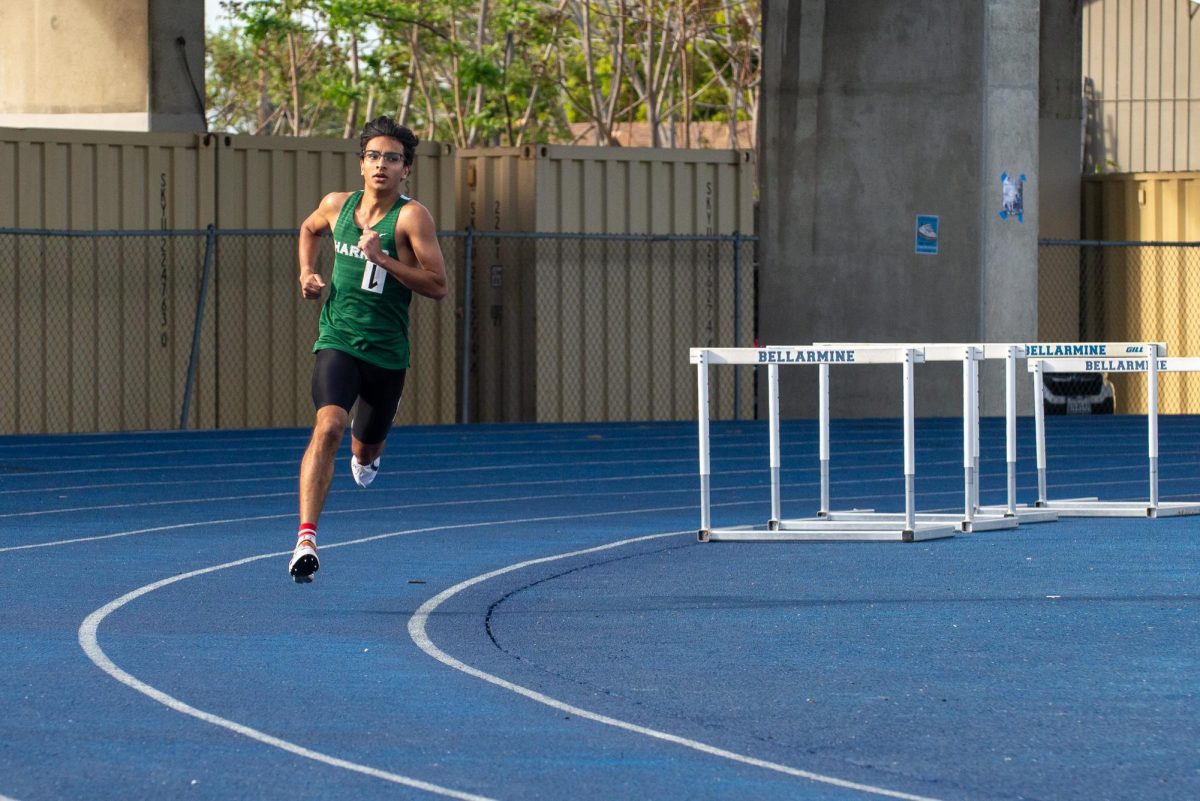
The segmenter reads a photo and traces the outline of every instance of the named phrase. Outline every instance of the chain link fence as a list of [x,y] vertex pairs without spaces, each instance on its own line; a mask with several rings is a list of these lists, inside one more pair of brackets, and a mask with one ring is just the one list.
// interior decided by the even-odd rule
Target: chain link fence
[[[462,419],[483,421],[534,420],[538,422],[695,419],[696,411],[695,374],[687,359],[689,347],[752,344],[754,336],[754,237],[736,236],[521,234],[491,232],[465,234],[461,284],[465,288],[467,317],[462,368]],[[710,397],[714,418],[753,418],[753,368],[736,368],[714,375]]]
[[87,234],[70,232],[6,231],[0,234],[0,283],[6,288],[0,300],[0,339],[8,353],[0,361],[0,434],[56,431],[104,431],[177,427],[185,404],[197,312],[211,237],[206,231],[106,232]]
[[[0,231],[0,280],[8,290],[0,301],[0,341],[8,343],[9,357],[0,361],[0,433],[309,426],[311,351],[320,304],[300,301],[295,276],[296,238],[294,230],[86,232],[4,229]],[[439,233],[452,293],[443,303],[414,299],[412,376],[397,420],[402,423],[691,419],[695,416],[694,377],[685,357],[690,346],[751,344],[755,333],[755,237],[546,234],[453,231]],[[1039,247],[1039,338],[1045,341],[1166,341],[1173,355],[1200,355],[1200,243],[1122,243],[1046,240]],[[1137,374],[1068,377],[1048,394],[1048,411],[1145,413],[1145,378]],[[753,367],[718,371],[711,377],[714,418],[743,419],[755,416]],[[1166,373],[1159,378],[1162,413],[1200,413],[1200,376]],[[320,263],[332,264],[332,249],[326,240]]]
[[[1200,355],[1200,243],[1117,242],[1043,240],[1039,248],[1039,338],[1045,341],[1157,341],[1167,343],[1169,355],[1183,356]],[[1048,388],[1047,411],[1146,413],[1146,377],[1140,374],[1082,375],[1047,377],[1057,385]],[[1166,372],[1159,377],[1159,407],[1161,413],[1200,413],[1200,375]]]
[[[10,290],[0,302],[0,341],[12,343],[12,358],[0,361],[0,434],[196,428],[307,427],[313,421],[309,382],[320,303],[301,301],[296,281],[296,234],[294,230],[122,231],[73,232],[0,228],[0,278]],[[413,364],[398,423],[692,419],[695,414],[695,386],[686,349],[701,344],[751,344],[754,330],[754,237],[519,234],[440,231],[451,294],[441,303],[415,297],[412,312]],[[753,417],[753,368],[738,368],[713,387],[714,417]],[[332,246],[325,240],[320,264],[332,265]]]

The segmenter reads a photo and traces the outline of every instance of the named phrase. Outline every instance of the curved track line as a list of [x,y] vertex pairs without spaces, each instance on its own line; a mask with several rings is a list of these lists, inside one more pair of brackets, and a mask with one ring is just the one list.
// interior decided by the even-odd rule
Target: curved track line
[[[292,551],[279,551],[247,557],[162,579],[129,592],[94,611],[82,622],[78,631],[78,642],[90,660],[112,678],[175,711],[229,730],[262,743],[321,763],[438,794],[469,801],[495,801],[487,797],[457,791],[321,753],[194,707],[138,679],[115,664],[100,647],[98,641],[99,626],[108,616],[135,599],[166,586],[195,577],[271,558],[285,558]],[[342,542],[322,544],[322,550],[355,545],[407,535],[449,530],[634,514],[669,511],[691,507],[660,507],[633,510],[549,516],[456,524],[395,531]]]
[[466,801],[494,801],[487,797],[459,791],[325,754],[293,743],[236,722],[196,708],[165,693],[131,675],[112,662],[98,644],[98,627],[106,617],[134,599],[168,585],[204,574],[269,558],[286,556],[288,552],[259,555],[174,576],[142,587],[118,598],[90,614],[81,624],[78,634],[79,643],[91,661],[116,680],[175,711],[223,728],[270,746],[320,763],[436,794]]
[[864,784],[803,770],[741,754],[691,739],[614,718],[569,704],[470,666],[445,653],[432,642],[427,633],[426,626],[430,614],[448,599],[468,588],[499,576],[539,564],[608,550],[643,541],[695,533],[689,530],[635,537],[603,545],[525,561],[479,575],[451,587],[427,600],[411,617],[408,627],[410,637],[425,653],[452,668],[565,713],[732,761],[834,786],[907,801],[938,801],[931,798]]

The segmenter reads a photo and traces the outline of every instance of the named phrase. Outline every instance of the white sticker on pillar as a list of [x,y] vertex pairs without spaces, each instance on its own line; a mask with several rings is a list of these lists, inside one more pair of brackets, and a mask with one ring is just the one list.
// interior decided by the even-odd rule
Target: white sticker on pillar
[[382,294],[387,274],[386,270],[379,265],[367,259],[365,264],[361,287],[364,290],[379,294]]
[[999,213],[1000,219],[1006,220],[1013,216],[1019,222],[1023,222],[1023,189],[1026,178],[1024,174],[1014,177],[1005,172],[1000,175],[1002,187],[1002,208]]

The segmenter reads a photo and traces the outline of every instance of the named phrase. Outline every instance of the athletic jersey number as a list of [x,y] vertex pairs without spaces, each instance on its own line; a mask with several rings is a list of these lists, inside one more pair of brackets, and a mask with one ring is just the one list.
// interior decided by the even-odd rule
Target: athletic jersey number
[[387,272],[379,265],[367,259],[365,263],[361,286],[364,290],[379,294],[383,294]]

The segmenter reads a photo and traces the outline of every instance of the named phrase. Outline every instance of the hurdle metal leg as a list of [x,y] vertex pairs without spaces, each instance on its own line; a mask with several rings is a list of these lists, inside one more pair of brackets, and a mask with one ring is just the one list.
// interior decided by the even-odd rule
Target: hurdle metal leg
[[981,477],[980,454],[980,418],[981,394],[979,370],[982,357],[982,350],[977,355],[971,358],[970,369],[972,388],[971,392],[973,403],[971,408],[972,414],[972,448],[973,470],[972,505],[973,515],[978,515],[980,511],[980,487]]
[[1147,385],[1149,478],[1149,489],[1150,493],[1148,515],[1155,518],[1159,505],[1158,466],[1158,349],[1157,345],[1152,344],[1148,346]]
[[768,369],[768,393],[769,399],[770,453],[771,510],[768,528],[772,531],[778,530],[781,516],[781,473],[779,373],[778,364],[769,364]]
[[818,366],[819,404],[819,459],[820,481],[820,504],[818,516],[823,517],[828,517],[830,513],[830,405],[829,364],[822,364]]
[[905,355],[903,366],[904,464],[905,484],[905,520],[903,537],[905,541],[912,541],[916,527],[915,504],[915,416],[913,382],[913,350],[908,350]]
[[700,526],[698,534],[699,541],[707,541],[711,530],[710,461],[708,367],[707,360],[702,356],[697,366],[699,464],[700,496]]
[[974,418],[972,410],[973,404],[971,367],[973,361],[969,348],[963,357],[962,370],[963,395],[962,400],[963,450],[964,485],[964,523],[970,523],[974,517],[974,486],[973,435]]
[[1046,464],[1045,419],[1043,393],[1043,370],[1041,362],[1035,362],[1033,374],[1036,457],[1038,492],[1037,506],[1042,507],[1047,506]]
[[1007,512],[1007,516],[1016,516],[1016,474],[1017,468],[1016,405],[1016,368],[1017,348],[1009,346],[1005,361],[1006,439]]

